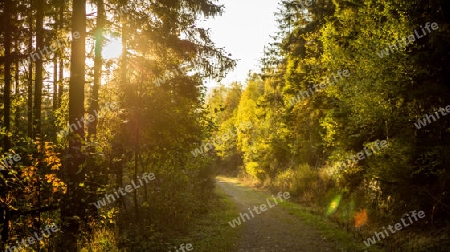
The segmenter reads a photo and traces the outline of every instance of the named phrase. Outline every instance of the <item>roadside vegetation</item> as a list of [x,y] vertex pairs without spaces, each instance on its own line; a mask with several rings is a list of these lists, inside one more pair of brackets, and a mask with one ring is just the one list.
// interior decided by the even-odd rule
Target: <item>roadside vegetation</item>
[[[314,1],[307,11],[303,11],[298,1],[282,1],[278,12],[279,32],[267,49],[259,72],[251,73],[245,83],[217,87],[208,97],[208,107],[218,128],[215,134],[219,136],[233,130],[232,138],[216,144],[209,154],[219,156],[218,166],[223,168],[224,174],[235,174],[260,186],[278,191],[289,191],[299,204],[320,216],[328,218],[362,242],[412,211],[424,211],[425,218],[377,243],[383,250],[394,251],[399,248],[409,251],[443,251],[450,245],[450,119],[443,108],[450,104],[449,68],[450,28],[444,14],[450,15],[450,5],[444,0],[433,1],[413,0],[337,1]],[[413,34],[424,34],[426,27],[436,27],[404,46],[381,58],[376,53]],[[416,127],[417,121],[427,119],[426,127]],[[251,122],[245,129],[239,125]]]

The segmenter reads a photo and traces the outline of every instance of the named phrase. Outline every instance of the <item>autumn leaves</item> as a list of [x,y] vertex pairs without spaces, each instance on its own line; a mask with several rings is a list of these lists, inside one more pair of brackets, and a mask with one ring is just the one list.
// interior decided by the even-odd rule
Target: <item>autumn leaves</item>
[[3,170],[7,170],[4,168],[8,168],[10,167],[16,162],[20,161],[21,159],[20,155],[14,153],[14,155],[13,156],[9,155],[9,157],[5,158],[2,160],[0,160],[0,171]]

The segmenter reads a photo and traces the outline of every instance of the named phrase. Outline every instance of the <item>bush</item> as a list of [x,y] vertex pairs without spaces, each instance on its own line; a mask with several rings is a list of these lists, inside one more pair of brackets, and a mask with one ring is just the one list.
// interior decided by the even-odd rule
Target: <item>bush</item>
[[[92,234],[80,247],[80,251],[83,252],[94,252],[109,251],[114,252],[119,251],[115,237],[114,231],[104,227],[99,227],[101,228],[94,229]],[[97,225],[92,225],[95,226]]]
[[318,172],[311,169],[308,164],[301,164],[295,169],[290,168],[280,173],[276,178],[274,182],[274,185],[279,188],[283,191],[288,191],[294,196],[299,196],[302,200],[307,202],[312,203],[317,195],[317,193],[321,192],[320,187],[322,183]]

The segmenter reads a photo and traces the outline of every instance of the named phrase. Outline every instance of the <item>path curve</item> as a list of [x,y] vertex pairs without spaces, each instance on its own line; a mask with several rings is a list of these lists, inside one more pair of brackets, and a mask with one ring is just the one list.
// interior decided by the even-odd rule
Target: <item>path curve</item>
[[[291,252],[302,251],[314,252],[329,251],[339,251],[334,249],[332,244],[325,242],[321,236],[311,227],[304,224],[296,217],[291,215],[280,206],[276,205],[257,215],[253,208],[262,204],[269,204],[265,201],[269,199],[270,203],[274,204],[272,196],[240,184],[234,179],[219,177],[217,181],[218,186],[223,189],[226,194],[229,195],[236,204],[240,213],[246,213],[250,215],[248,208],[250,208],[254,214],[254,218],[241,222],[242,232],[237,251],[242,252],[272,252],[287,251]],[[239,218],[239,214],[235,217]]]

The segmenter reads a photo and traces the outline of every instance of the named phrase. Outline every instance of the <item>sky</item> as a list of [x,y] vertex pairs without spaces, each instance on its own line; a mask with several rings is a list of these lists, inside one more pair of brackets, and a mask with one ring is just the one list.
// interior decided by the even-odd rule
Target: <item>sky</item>
[[[211,28],[211,39],[215,42],[217,47],[224,47],[227,52],[231,53],[233,59],[239,59],[237,66],[234,71],[228,73],[226,77],[220,82],[227,85],[234,81],[240,81],[243,85],[248,75],[249,70],[259,71],[259,60],[263,57],[264,46],[272,42],[270,35],[274,36],[278,29],[274,14],[277,10],[279,0],[219,0],[219,4],[225,5],[225,13],[213,19],[209,19],[204,22],[200,22],[200,27]],[[210,88],[219,84],[215,81],[209,81],[205,84]]]

